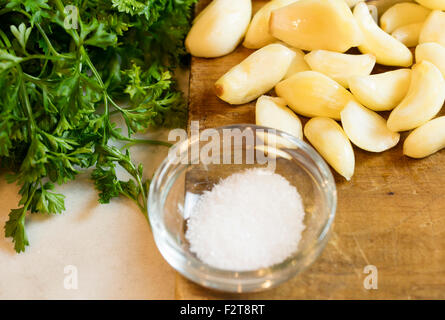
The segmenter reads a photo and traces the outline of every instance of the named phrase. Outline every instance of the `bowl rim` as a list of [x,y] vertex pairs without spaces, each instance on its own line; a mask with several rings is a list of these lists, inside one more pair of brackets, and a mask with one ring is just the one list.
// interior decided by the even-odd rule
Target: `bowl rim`
[[[334,222],[337,205],[337,196],[336,185],[330,169],[322,157],[306,142],[282,131],[277,129],[251,124],[234,124],[212,128],[220,132],[224,129],[232,129],[273,130],[274,134],[286,139],[304,152],[314,163],[320,174],[321,179],[314,179],[323,194],[327,205],[328,215],[326,220],[317,232],[317,237],[306,247],[282,262],[267,268],[263,268],[251,271],[237,271],[220,269],[208,265],[183,250],[176,242],[166,229],[162,217],[163,207],[170,188],[166,188],[162,183],[170,181],[173,183],[184,170],[191,166],[190,164],[175,164],[169,156],[164,159],[156,171],[151,182],[147,201],[148,217],[152,230],[156,245],[163,256],[171,266],[188,279],[206,287],[222,291],[233,292],[247,292],[256,291],[272,287],[290,278],[305,269],[315,261],[327,243],[329,232]],[[189,136],[187,139],[175,144],[176,148],[182,153],[194,143],[200,143],[199,139],[192,140]],[[167,175],[180,167],[184,168],[173,177]],[[302,261],[312,255],[308,264],[300,266],[298,262]]]

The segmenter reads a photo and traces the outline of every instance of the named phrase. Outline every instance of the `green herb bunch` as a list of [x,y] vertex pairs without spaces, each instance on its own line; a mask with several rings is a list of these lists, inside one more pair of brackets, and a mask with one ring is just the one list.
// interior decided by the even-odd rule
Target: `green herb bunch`
[[[183,40],[189,28],[191,7],[196,0],[71,0],[0,0],[0,166],[10,172],[7,179],[20,185],[21,198],[18,208],[11,210],[5,229],[5,235],[13,239],[15,250],[20,253],[29,244],[25,229],[26,213],[60,214],[65,208],[64,195],[54,192],[54,184],[62,184],[74,179],[81,170],[93,167],[92,178],[99,193],[99,202],[108,203],[112,198],[123,195],[131,199],[145,212],[149,181],[143,179],[143,166],[132,163],[129,146],[138,143],[169,145],[160,141],[134,139],[133,134],[151,127],[175,127],[183,125],[186,118],[185,104],[173,78],[172,71],[185,55]],[[132,176],[128,181],[119,180],[116,175],[117,165],[123,168]],[[115,121],[116,116],[123,118],[127,130],[119,130]],[[123,148],[115,147],[117,141],[125,144]],[[116,101],[127,101],[123,107]]]

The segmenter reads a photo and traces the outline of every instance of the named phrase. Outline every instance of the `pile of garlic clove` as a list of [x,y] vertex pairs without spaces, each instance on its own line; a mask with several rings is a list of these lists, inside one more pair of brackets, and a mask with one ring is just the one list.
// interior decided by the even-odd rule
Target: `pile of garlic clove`
[[[348,180],[354,175],[355,161],[352,145],[370,152],[383,152],[397,145],[400,139],[399,132],[413,130],[404,141],[403,153],[412,158],[423,158],[445,148],[445,117],[436,117],[442,109],[445,99],[445,25],[445,0],[420,0],[395,4],[381,15],[379,24],[375,16],[376,8],[355,0],[272,0],[256,12],[251,20],[252,6],[250,0],[214,0],[196,18],[186,41],[187,50],[193,55],[200,57],[219,57],[232,52],[244,38],[243,46],[257,50],[217,80],[214,86],[217,96],[229,104],[238,105],[256,100],[256,123],[281,130],[302,139],[304,135],[334,169]],[[400,68],[378,74],[371,74],[376,64]],[[312,118],[303,128],[298,115]],[[355,46],[361,54],[344,53]],[[264,96],[273,88],[278,97]],[[388,119],[377,113],[382,111],[390,111]],[[408,47],[415,47],[415,58]]]

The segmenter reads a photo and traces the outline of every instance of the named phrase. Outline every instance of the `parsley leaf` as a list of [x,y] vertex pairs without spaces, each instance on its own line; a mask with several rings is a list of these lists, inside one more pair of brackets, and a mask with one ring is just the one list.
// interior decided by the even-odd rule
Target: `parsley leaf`
[[24,207],[17,209],[12,209],[9,215],[9,219],[5,225],[5,237],[13,237],[14,246],[15,250],[19,253],[20,252],[25,251],[25,246],[29,246],[29,242],[26,234],[25,227],[26,208]]

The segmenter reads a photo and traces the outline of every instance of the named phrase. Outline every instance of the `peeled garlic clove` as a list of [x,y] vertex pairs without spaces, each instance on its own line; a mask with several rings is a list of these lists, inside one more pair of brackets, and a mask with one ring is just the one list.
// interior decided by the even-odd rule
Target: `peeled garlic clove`
[[412,68],[412,74],[410,86],[407,95],[395,109],[391,113],[388,120],[388,128],[393,131],[404,131],[413,129],[422,125],[434,117],[441,109],[445,100],[445,81],[439,69],[431,63],[423,60]]
[[400,138],[400,134],[390,131],[387,126],[386,120],[375,112],[368,109],[355,102],[351,102],[341,111],[341,120],[343,128],[346,134],[353,143],[360,148],[372,152],[382,152],[395,146],[398,142]]
[[358,55],[346,54],[323,50],[316,50],[309,53],[304,58],[312,70],[322,73],[328,76],[339,83],[346,88],[348,88],[348,78],[353,76],[366,75],[370,74],[375,64],[376,59],[373,55],[369,54]]
[[298,73],[287,79],[280,82],[275,88],[277,95],[285,99],[290,108],[299,114],[309,117],[322,116],[336,119],[340,119],[340,112],[345,105],[350,101],[354,99],[351,93],[335,81],[324,75],[318,72],[312,71],[305,71]]
[[304,134],[308,140],[320,154],[335,170],[349,181],[353,175],[355,167],[355,158],[353,149],[349,140],[345,133],[339,124],[330,118],[320,117],[315,117],[307,122],[304,128]]
[[423,26],[423,22],[421,23],[416,23],[403,26],[396,29],[391,35],[396,39],[408,47],[416,47],[419,42],[419,37]]
[[356,76],[348,79],[349,87],[356,100],[369,109],[376,111],[386,111],[394,109],[402,100],[405,97],[409,87],[411,78],[411,69],[400,69],[398,70],[390,71],[383,73],[366,76]]
[[378,8],[374,5],[367,5],[369,11],[371,15],[371,16],[376,23],[378,24]]
[[442,73],[445,79],[445,47],[442,46],[436,43],[430,42],[432,43],[426,43],[420,44],[416,47],[415,54],[416,60],[417,62],[426,61],[433,63]]
[[394,5],[384,12],[380,19],[380,26],[386,33],[391,33],[398,28],[404,26],[411,24],[416,23],[424,22],[431,11],[430,10],[415,3],[404,2],[402,3],[398,3]]
[[277,40],[269,33],[269,21],[271,12],[276,9],[286,6],[291,3],[292,3],[298,0],[273,0],[264,5],[254,16],[248,28],[243,44],[246,48],[257,49],[265,46],[272,43]]
[[213,0],[195,19],[185,41],[185,45],[188,52],[194,56],[207,58],[223,56],[233,51],[242,39],[246,31],[250,21],[252,11],[251,0]]
[[301,122],[297,115],[286,106],[286,101],[280,97],[260,96],[257,101],[255,110],[256,124],[262,126],[269,127],[280,130],[296,137],[302,139],[303,135]]
[[[292,160],[292,157],[286,152],[280,149],[281,147],[274,147],[270,145],[266,144],[262,145],[258,144],[254,147],[257,152],[259,151],[263,153],[266,156],[273,159],[282,158],[289,160]],[[295,147],[295,145],[293,145],[289,148]],[[259,135],[259,132],[257,132],[257,135]]]
[[419,39],[419,43],[435,42],[445,47],[445,12],[436,10],[431,12],[431,13],[426,20],[420,33]]
[[297,48],[304,50],[311,50],[322,49],[341,52],[345,52],[350,48],[359,45],[362,40],[360,31],[349,9],[344,0],[306,0],[304,1],[298,1],[285,7],[272,11],[270,19],[270,31],[271,35]]
[[[414,0],[365,0],[369,7],[369,3],[377,7],[378,11],[380,14],[380,16],[385,12],[392,6],[396,3],[403,2],[414,2]],[[360,1],[363,2],[363,1],[364,0]]]
[[428,156],[444,148],[445,148],[445,115],[434,119],[430,121],[419,127],[409,134],[404,143],[403,149],[403,153],[408,156],[414,158],[423,158]]
[[358,3],[364,1],[362,0],[345,0],[346,4],[351,8],[352,8]]
[[425,7],[429,8],[433,10],[445,10],[445,0],[414,0]]
[[296,54],[289,67],[284,79],[286,79],[290,77],[299,72],[305,71],[309,71],[310,69],[304,58],[305,56],[304,52],[302,50],[291,47],[288,47],[292,50],[296,53]]
[[354,16],[363,34],[364,39],[361,45],[357,46],[362,53],[370,53],[375,55],[377,63],[385,65],[409,67],[412,63],[412,55],[410,50],[403,44],[384,31],[376,24],[371,15],[367,6],[363,1],[355,6],[354,11]]
[[232,68],[215,83],[215,90],[218,97],[223,100],[231,104],[242,104],[247,103],[253,100],[272,89],[285,75],[295,55],[294,51],[281,44],[271,44],[260,49],[253,53],[239,64]]

